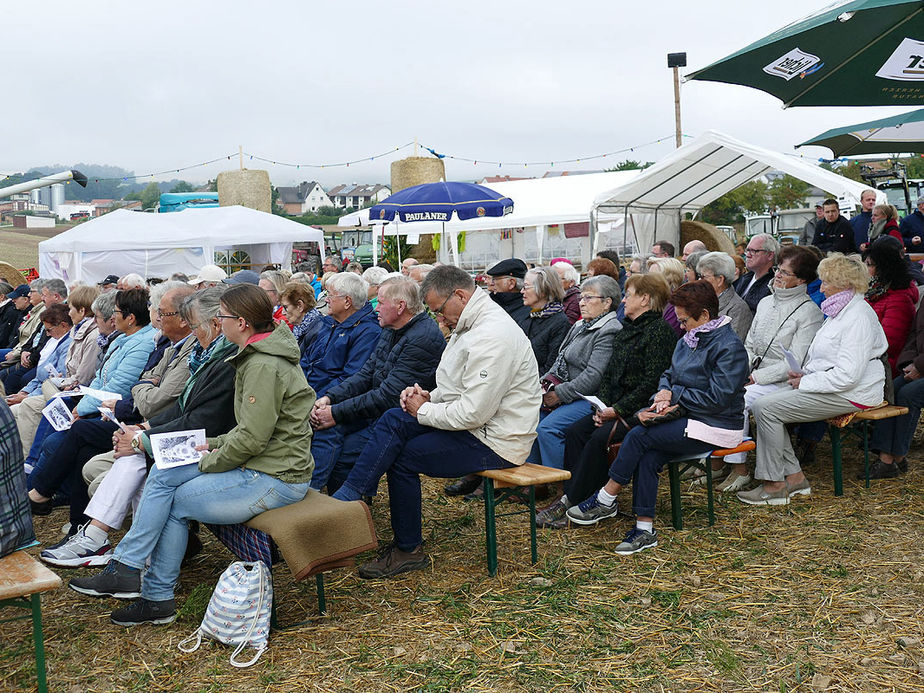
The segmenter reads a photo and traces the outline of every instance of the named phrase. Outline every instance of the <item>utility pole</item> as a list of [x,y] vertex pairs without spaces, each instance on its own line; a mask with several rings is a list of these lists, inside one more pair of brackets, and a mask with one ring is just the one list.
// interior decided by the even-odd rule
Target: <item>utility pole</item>
[[686,67],[687,63],[686,57],[686,53],[669,53],[667,57],[668,63],[668,67],[672,68],[673,72],[674,98],[675,126],[675,146],[678,148],[682,146],[681,111],[680,102],[680,83],[679,68]]

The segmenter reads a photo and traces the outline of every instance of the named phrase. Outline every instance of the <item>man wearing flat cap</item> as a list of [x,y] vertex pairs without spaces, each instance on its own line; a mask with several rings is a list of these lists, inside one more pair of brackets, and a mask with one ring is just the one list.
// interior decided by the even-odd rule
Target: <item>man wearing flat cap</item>
[[29,293],[29,286],[24,284],[14,289],[11,285],[5,282],[0,282],[0,348],[11,347],[18,336],[18,327],[29,305],[28,297]]
[[501,261],[486,271],[488,278],[487,287],[493,300],[500,306],[518,323],[530,313],[530,308],[524,305],[521,290],[527,270],[526,264],[522,260],[514,258]]
[[899,228],[906,250],[910,252],[920,252],[924,251],[924,195],[917,199],[916,203],[917,209],[912,213],[903,218],[900,224]]

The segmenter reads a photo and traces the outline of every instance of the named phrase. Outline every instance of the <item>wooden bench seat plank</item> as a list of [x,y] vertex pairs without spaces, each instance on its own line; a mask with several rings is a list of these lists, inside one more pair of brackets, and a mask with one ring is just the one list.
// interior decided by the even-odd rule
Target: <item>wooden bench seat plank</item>
[[712,452],[711,457],[724,457],[733,454],[751,451],[756,449],[756,442],[752,440],[743,441],[743,442],[734,448],[728,449],[717,449]]
[[502,487],[532,486],[568,480],[572,476],[569,471],[528,463],[519,466],[502,469],[488,470],[477,473],[481,476],[491,478],[495,483],[495,487],[504,488]]
[[888,405],[890,406],[878,407],[860,411],[854,418],[857,420],[880,420],[905,415],[909,411],[907,407]]
[[0,599],[8,599],[26,596],[55,589],[62,584],[61,578],[24,551],[17,551],[0,559]]

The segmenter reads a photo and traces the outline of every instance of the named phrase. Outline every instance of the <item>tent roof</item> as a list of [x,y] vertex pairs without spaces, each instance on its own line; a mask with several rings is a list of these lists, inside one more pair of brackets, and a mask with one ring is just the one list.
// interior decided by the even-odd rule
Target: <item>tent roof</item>
[[[512,199],[514,203],[514,213],[501,217],[486,217],[464,221],[454,220],[445,224],[446,231],[471,231],[534,226],[579,222],[588,222],[595,198],[601,193],[623,184],[641,175],[639,170],[624,171],[535,179],[527,179],[495,183],[488,186],[493,190]],[[430,222],[398,223],[402,233],[440,233],[443,224]],[[344,227],[366,226],[369,222],[368,208],[340,218],[337,226]],[[393,233],[394,224],[387,224],[388,233]]]
[[[633,180],[617,188],[598,195],[595,201],[598,211],[608,213],[695,212],[723,195],[771,170],[779,170],[831,193],[859,204],[861,192],[870,186],[826,170],[804,159],[761,148],[735,139],[715,131],[707,131],[691,142],[677,149]],[[886,202],[885,193],[878,192],[877,202]]]
[[275,215],[239,206],[189,209],[171,213],[142,213],[120,209],[83,223],[39,244],[39,253],[183,248],[206,244],[215,247],[224,247],[286,242],[313,241],[323,244],[323,231]]

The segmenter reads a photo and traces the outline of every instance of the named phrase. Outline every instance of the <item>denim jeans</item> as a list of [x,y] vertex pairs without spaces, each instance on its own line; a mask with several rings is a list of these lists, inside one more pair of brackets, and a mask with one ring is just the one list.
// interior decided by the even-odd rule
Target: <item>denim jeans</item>
[[312,437],[311,450],[314,461],[314,469],[310,488],[321,491],[326,485],[330,495],[343,483],[370,435],[370,421],[364,419],[362,422],[350,424],[339,424],[327,429],[315,431]]
[[334,496],[344,501],[375,494],[381,477],[387,474],[392,529],[398,549],[411,552],[422,543],[421,497],[420,474],[442,478],[453,478],[480,471],[514,466],[499,456],[468,431],[451,431],[433,428],[420,424],[417,419],[399,408],[394,408],[385,412],[376,422],[371,436],[342,487]]
[[541,411],[539,424],[537,428],[537,437],[527,461],[534,464],[539,464],[558,469],[564,469],[565,443],[565,434],[570,426],[587,415],[593,412],[592,405],[581,397],[576,401],[567,404],[563,404],[547,413]]
[[308,483],[288,484],[270,475],[244,468],[215,473],[201,473],[196,464],[162,470],[152,466],[131,528],[116,548],[114,559],[133,568],[142,568],[150,555],[151,563],[142,583],[142,597],[154,601],[172,600],[187,543],[189,520],[218,524],[232,524],[244,522],[265,511],[302,500],[308,489]]
[[895,401],[896,405],[907,407],[910,412],[905,415],[881,420],[875,423],[870,448],[901,458],[907,455],[920,414],[920,410],[924,403],[924,379],[908,381],[902,375],[894,379]]
[[619,452],[609,471],[609,478],[624,486],[633,480],[633,511],[636,516],[652,518],[655,514],[658,484],[658,475],[663,465],[672,458],[682,455],[709,452],[717,446],[686,437],[685,430],[689,419],[684,418],[648,427],[636,426],[626,434]]

